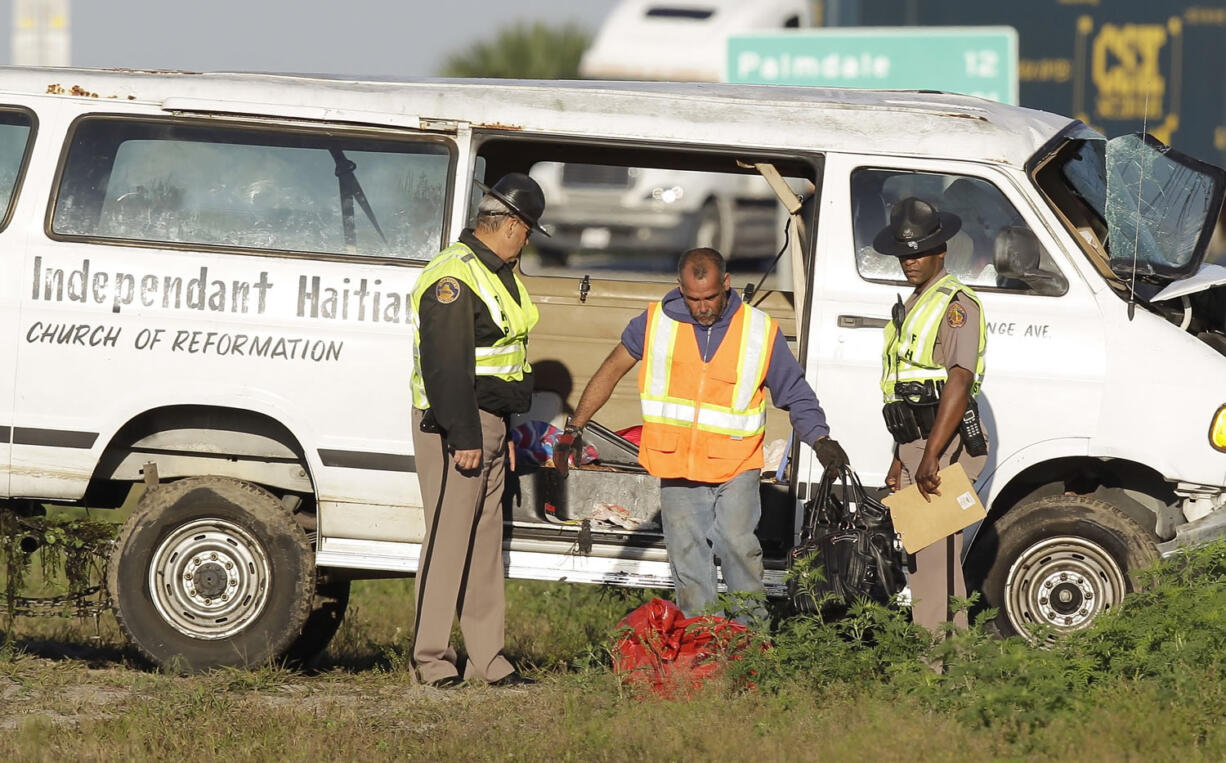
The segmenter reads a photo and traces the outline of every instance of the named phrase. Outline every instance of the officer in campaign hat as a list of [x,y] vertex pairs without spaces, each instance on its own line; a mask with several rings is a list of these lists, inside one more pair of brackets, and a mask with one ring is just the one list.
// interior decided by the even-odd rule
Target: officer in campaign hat
[[[538,312],[513,267],[534,230],[549,235],[539,224],[546,203],[538,183],[523,173],[509,173],[484,191],[473,226],[462,231],[459,240],[434,257],[421,273],[411,297],[414,340],[412,436],[426,524],[416,582],[416,609],[412,657],[423,682],[442,687],[456,686],[469,678],[500,685],[531,683],[503,656],[505,600],[502,501],[506,468],[514,468],[514,451],[508,447],[508,416],[528,410],[534,381],[527,355],[528,334],[538,320]],[[468,659],[463,677],[459,673],[449,635],[458,612]]]
[[[911,196],[896,203],[891,210],[889,224],[874,237],[873,246],[879,253],[898,257],[905,279],[916,288],[904,303],[901,296],[886,327],[881,386],[885,402],[884,417],[896,443],[894,457],[885,482],[891,491],[914,484],[925,497],[940,493],[938,470],[960,462],[972,482],[978,477],[986,461],[988,442],[980,424],[975,397],[983,380],[986,333],[982,307],[976,294],[944,269],[946,244],[958,231],[962,223],[956,215],[941,212],[928,201]],[[961,565],[962,533],[956,533],[916,553],[911,580],[913,621],[937,633],[941,623],[951,619],[950,596],[966,597]],[[965,626],[964,612],[954,619]]]

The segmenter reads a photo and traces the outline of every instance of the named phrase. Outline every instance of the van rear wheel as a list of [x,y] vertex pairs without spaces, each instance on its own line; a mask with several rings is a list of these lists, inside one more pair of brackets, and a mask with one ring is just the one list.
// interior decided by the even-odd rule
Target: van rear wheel
[[142,654],[156,665],[190,673],[223,666],[254,667],[278,660],[301,634],[311,608],[315,582],[313,555],[307,537],[278,499],[256,485],[224,477],[193,477],[160,486],[148,492],[120,531],[107,572],[115,615],[123,632]]
[[1120,607],[1126,594],[1135,590],[1134,573],[1157,559],[1156,537],[1115,506],[1094,497],[1059,495],[1032,501],[1014,508],[976,538],[966,563],[968,585],[981,589],[985,605],[999,609],[994,625],[1001,635],[1020,635],[1035,643],[1034,626],[1046,626],[1054,637],[1089,627],[1100,614]]

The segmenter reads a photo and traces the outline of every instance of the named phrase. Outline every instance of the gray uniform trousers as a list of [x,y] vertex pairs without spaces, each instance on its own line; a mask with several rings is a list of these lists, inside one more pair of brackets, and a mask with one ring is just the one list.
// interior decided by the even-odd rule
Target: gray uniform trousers
[[413,410],[412,431],[418,476],[424,505],[426,525],[416,583],[416,614],[412,656],[423,681],[430,682],[458,675],[450,639],[453,622],[458,614],[468,658],[464,679],[500,680],[514,670],[502,653],[505,639],[505,578],[502,552],[503,534],[502,498],[505,481],[507,428],[503,418],[480,410],[483,440],[483,460],[479,471],[464,475],[456,469],[441,435],[421,432],[422,410]]
[[[949,603],[950,596],[965,597],[966,591],[961,562],[963,543],[963,532],[957,532],[915,553],[916,572],[909,577],[913,600],[912,620],[934,633],[939,633],[941,623],[953,620],[960,628],[968,627],[966,613],[962,612],[952,618]],[[939,458],[939,468],[943,469],[955,462],[961,463],[969,479],[973,482],[986,464],[987,455],[974,457],[966,454],[960,434],[956,434]],[[914,475],[923,456],[927,443],[925,438],[898,446],[898,455],[902,465],[900,488],[914,485]]]

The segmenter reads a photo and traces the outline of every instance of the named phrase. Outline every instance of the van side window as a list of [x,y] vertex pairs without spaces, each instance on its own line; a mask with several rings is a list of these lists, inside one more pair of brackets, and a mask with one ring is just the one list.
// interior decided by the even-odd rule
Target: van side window
[[17,190],[18,182],[24,168],[24,161],[28,153],[31,135],[33,130],[32,117],[25,111],[12,111],[0,109],[0,218],[6,222]]
[[904,283],[897,258],[876,253],[872,245],[873,238],[887,223],[892,205],[902,199],[913,196],[929,201],[941,211],[956,214],[961,220],[961,230],[949,241],[945,262],[946,270],[969,286],[1056,296],[1066,293],[1067,281],[1015,208],[995,186],[984,180],[968,176],[875,169],[858,169],[851,174],[853,226],[857,268],[861,276],[869,280]]
[[300,131],[279,131],[163,121],[89,118],[76,125],[62,172],[51,227],[54,235],[182,245],[337,254],[427,260],[440,249],[447,199],[450,153],[445,143],[430,141],[404,141]]

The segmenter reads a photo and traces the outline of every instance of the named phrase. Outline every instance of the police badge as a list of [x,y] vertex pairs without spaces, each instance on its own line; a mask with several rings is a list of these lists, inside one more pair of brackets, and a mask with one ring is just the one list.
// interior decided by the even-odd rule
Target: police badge
[[455,301],[460,294],[459,283],[454,277],[444,277],[435,283],[435,295],[439,304],[449,304]]
[[964,308],[959,303],[955,302],[950,305],[947,314],[947,323],[950,328],[961,328],[967,323],[967,314]]

